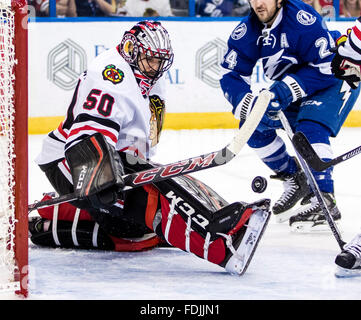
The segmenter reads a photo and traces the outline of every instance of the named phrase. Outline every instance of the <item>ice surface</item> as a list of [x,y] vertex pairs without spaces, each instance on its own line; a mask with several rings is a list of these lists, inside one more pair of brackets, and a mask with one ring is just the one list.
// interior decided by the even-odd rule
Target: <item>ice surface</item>
[[[277,224],[272,217],[252,261],[246,273],[241,277],[229,275],[221,268],[195,256],[176,249],[161,248],[139,253],[123,253],[99,251],[52,249],[38,247],[30,243],[29,259],[30,263],[30,299],[65,299],[180,300],[227,300],[284,299],[288,300],[301,299],[361,299],[361,278],[341,279],[334,277],[334,259],[339,251],[338,245],[331,232],[320,234],[296,234],[291,232],[287,224]],[[263,198],[269,198],[274,202],[282,192],[282,184],[278,181],[270,180],[269,175],[273,173],[263,165],[251,149],[246,146],[235,159],[225,165],[193,174],[210,186],[229,202],[242,201],[250,202]],[[155,162],[167,163],[223,148],[233,138],[234,130],[192,130],[172,131],[163,131]],[[361,155],[336,166],[334,170],[336,197],[343,216],[340,225],[343,239],[349,241],[361,227],[361,184],[360,173]],[[43,136],[31,135],[29,139],[29,203],[42,199],[42,193],[53,190],[43,174],[33,161],[40,150]],[[361,144],[361,128],[343,128],[337,138],[332,141],[335,157]],[[268,181],[268,189],[262,194],[255,194],[251,188],[252,179],[258,175],[266,177]],[[283,135],[285,142],[289,145],[288,138]]]

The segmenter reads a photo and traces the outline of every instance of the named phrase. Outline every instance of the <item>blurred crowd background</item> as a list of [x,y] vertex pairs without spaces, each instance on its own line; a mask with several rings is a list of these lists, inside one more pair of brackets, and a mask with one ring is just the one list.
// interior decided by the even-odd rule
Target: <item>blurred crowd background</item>
[[[190,5],[188,0],[56,0],[56,17],[117,17],[121,16],[130,17],[164,17],[175,16],[186,17],[190,15]],[[240,17],[249,14],[250,6],[248,0],[196,0],[191,3],[195,6],[194,11],[195,16],[200,17]],[[339,17],[344,17],[348,18],[361,16],[361,0],[339,0]],[[312,6],[325,18],[335,18],[336,12],[333,0],[302,0],[306,3]],[[49,0],[28,0],[28,4],[35,8],[35,13],[37,17],[49,17]]]

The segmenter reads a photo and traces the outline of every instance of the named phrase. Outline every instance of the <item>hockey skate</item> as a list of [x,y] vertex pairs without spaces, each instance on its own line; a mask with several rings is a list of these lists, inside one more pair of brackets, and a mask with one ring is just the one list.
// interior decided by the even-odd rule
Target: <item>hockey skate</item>
[[[328,224],[316,197],[314,196],[310,198],[307,204],[298,210],[295,215],[291,216],[289,223],[292,231],[297,232],[322,232],[330,230]],[[322,195],[334,221],[337,225],[337,221],[341,219],[341,213],[337,207],[335,198],[333,193],[329,193],[321,192]]]
[[359,234],[347,244],[344,247],[343,251],[339,254],[337,256],[335,260],[336,267],[335,276],[340,278],[345,277],[350,277],[361,276],[361,234]]
[[297,172],[291,175],[287,175],[280,173],[271,176],[272,179],[277,179],[283,181],[284,191],[279,200],[278,199],[272,209],[274,216],[275,214],[276,222],[281,223],[289,220],[290,217],[295,214],[294,207],[302,201],[302,199],[308,195],[310,191],[305,174],[300,168]]
[[222,234],[226,239],[227,252],[225,260],[220,264],[230,273],[240,275],[244,274],[253,256],[269,220],[271,214],[269,208],[270,204],[270,200],[267,199],[253,204],[252,208],[254,211],[245,226],[241,228],[233,234],[231,233],[226,235]]

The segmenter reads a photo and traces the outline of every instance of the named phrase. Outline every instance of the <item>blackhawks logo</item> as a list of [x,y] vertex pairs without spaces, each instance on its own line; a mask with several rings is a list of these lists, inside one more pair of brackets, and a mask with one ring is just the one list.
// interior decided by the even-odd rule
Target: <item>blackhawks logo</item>
[[160,136],[163,125],[165,110],[165,106],[164,101],[160,99],[160,97],[156,95],[153,95],[149,97],[149,99],[150,104],[149,105],[151,113],[150,126],[150,135],[149,137],[151,141],[151,145],[152,147],[156,145],[159,141]]
[[121,83],[124,77],[124,72],[117,68],[116,67],[115,65],[109,64],[111,65],[106,66],[102,73],[103,77],[104,80],[108,80],[114,84],[116,84]]

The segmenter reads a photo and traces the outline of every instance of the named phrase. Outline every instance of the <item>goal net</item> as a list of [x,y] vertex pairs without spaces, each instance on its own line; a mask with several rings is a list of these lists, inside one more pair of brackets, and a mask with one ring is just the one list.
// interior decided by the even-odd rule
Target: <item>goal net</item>
[[27,9],[26,0],[0,0],[0,294],[10,292],[27,295],[28,244],[27,219],[28,186],[27,175],[28,158],[27,153],[27,61]]

